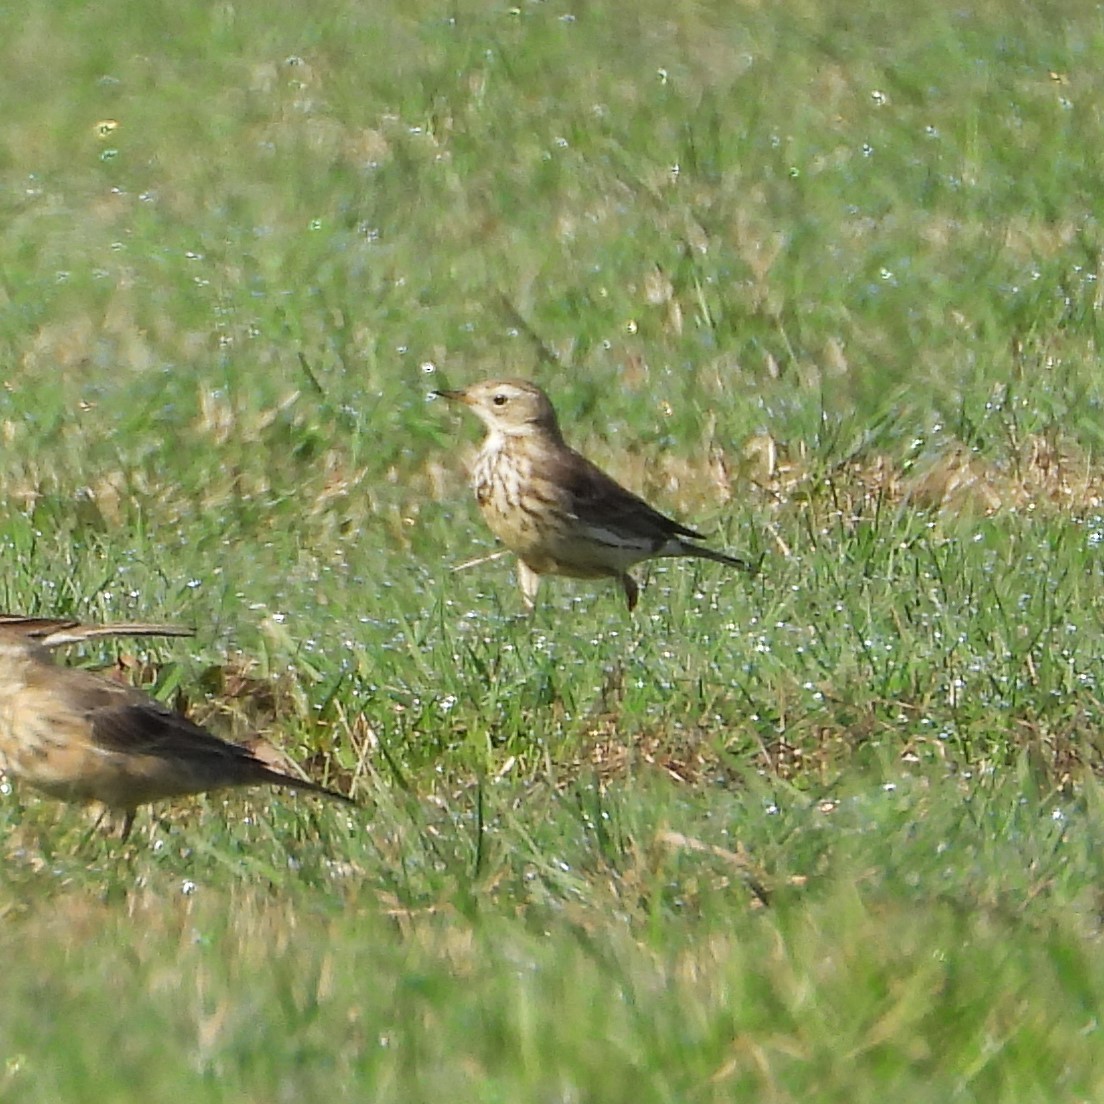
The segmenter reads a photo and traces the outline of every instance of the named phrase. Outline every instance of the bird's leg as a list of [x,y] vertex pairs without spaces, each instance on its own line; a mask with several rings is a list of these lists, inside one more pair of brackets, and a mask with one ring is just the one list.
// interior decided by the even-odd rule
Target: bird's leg
[[517,563],[517,577],[526,609],[531,613],[535,609],[536,599],[540,584],[540,575],[529,567],[523,560],[519,559]]
[[639,587],[635,580],[629,573],[625,572],[619,577],[625,594],[628,610],[631,612],[635,609],[639,594]]
[[[108,833],[116,827],[115,810],[105,803],[97,802],[99,806],[99,811],[89,832],[88,838],[95,836],[100,829],[105,826]],[[135,807],[129,807],[124,810],[120,833],[120,841],[125,842],[129,836],[137,811]]]

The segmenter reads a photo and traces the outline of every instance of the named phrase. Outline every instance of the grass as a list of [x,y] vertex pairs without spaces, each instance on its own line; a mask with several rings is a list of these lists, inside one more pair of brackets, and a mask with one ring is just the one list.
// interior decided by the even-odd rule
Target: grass
[[[126,845],[89,835],[86,814],[4,787],[0,897],[7,997],[0,1012],[0,1095],[22,1101],[97,1098],[465,1100],[1096,1100],[1101,1094],[1099,915],[1101,583],[1100,162],[1100,14],[1087,5],[729,5],[383,4],[311,6],[38,5],[4,41],[0,162],[0,608],[98,618],[165,618],[197,625],[194,643],[90,649],[69,661],[116,665],[223,733],[261,732],[364,804],[356,813],[283,794],[232,795],[156,808]],[[533,619],[524,618],[508,560],[453,570],[494,550],[464,483],[478,428],[427,399],[429,390],[502,373],[534,377],[552,393],[569,439],[620,479],[730,548],[766,557],[755,581],[700,563],[657,563],[631,618],[609,585],[551,580]]]

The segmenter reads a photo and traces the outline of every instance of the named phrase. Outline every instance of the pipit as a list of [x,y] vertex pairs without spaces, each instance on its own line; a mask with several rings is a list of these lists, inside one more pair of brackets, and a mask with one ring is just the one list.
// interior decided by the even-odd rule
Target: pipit
[[437,390],[436,395],[471,408],[488,431],[472,471],[472,486],[484,516],[493,533],[518,557],[518,576],[525,604],[532,610],[543,573],[583,578],[614,577],[621,583],[630,612],[637,603],[639,586],[627,570],[638,562],[655,557],[700,557],[753,573],[759,565],[692,543],[706,538],[661,513],[621,485],[564,442],[551,401],[540,388],[525,380],[482,381],[461,390]]
[[137,806],[160,799],[237,786],[272,784],[314,792],[352,804],[351,799],[313,783],[270,768],[247,747],[224,741],[134,687],[122,685],[90,671],[54,664],[50,648],[104,636],[189,636],[192,630],[173,626],[138,623],[88,626],[75,621],[2,614],[0,618],[0,765],[8,774],[57,799],[74,802],[96,802],[123,813],[122,838],[129,836]]

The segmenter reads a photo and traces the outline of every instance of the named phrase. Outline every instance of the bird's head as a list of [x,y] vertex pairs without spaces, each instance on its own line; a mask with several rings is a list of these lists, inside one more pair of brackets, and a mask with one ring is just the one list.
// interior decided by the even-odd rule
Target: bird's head
[[483,381],[458,390],[440,390],[434,393],[450,401],[460,403],[470,408],[482,421],[490,432],[510,436],[520,436],[537,432],[549,433],[559,439],[560,434],[554,409],[546,393],[531,382],[517,379]]

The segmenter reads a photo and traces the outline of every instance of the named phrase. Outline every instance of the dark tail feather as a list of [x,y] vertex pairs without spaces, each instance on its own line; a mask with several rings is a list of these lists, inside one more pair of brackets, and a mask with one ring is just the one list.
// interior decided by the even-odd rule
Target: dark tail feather
[[271,769],[259,764],[257,770],[250,781],[258,784],[267,783],[284,787],[313,793],[333,799],[354,807],[359,804],[355,799],[309,780],[297,778]]
[[761,553],[754,561],[721,553],[707,547],[686,542],[682,542],[683,554],[709,560],[730,566],[756,576],[766,555]]

